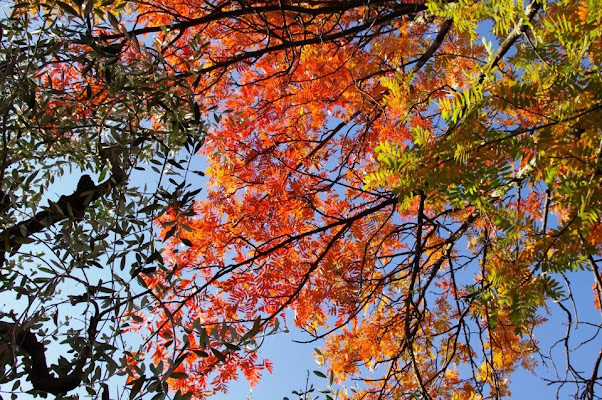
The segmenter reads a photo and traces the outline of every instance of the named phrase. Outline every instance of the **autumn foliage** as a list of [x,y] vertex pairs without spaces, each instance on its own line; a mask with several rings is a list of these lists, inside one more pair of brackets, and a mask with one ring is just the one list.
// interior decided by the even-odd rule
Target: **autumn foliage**
[[[200,151],[206,160],[207,182],[202,194],[177,199],[156,222],[164,247],[165,266],[139,278],[154,293],[151,302],[131,313],[130,327],[148,337],[144,351],[131,359],[131,384],[140,387],[145,379],[139,367],[145,354],[152,357],[154,371],[165,379],[170,389],[202,398],[223,390],[240,374],[254,384],[273,366],[261,357],[260,343],[292,323],[323,343],[319,360],[340,386],[359,378],[359,390],[331,392],[340,398],[372,399],[397,398],[473,399],[509,397],[512,373],[519,369],[536,371],[542,355],[535,329],[570,298],[571,271],[588,271],[591,299],[600,312],[602,237],[602,80],[598,69],[602,61],[602,9],[598,0],[570,1],[442,1],[207,1],[153,0],[129,3],[111,26],[94,33],[106,45],[122,42],[121,61],[157,57],[157,72],[181,86],[173,91],[190,96],[190,120],[218,116]],[[586,362],[587,372],[564,375],[551,383],[573,382],[582,398],[593,399],[600,386],[600,356]],[[168,122],[157,118],[147,123],[164,128]],[[573,372],[570,362],[560,369]]]
[[[590,269],[594,300],[599,308],[600,211],[601,130],[600,31],[601,14],[595,2],[434,1],[390,2],[347,2],[145,2],[135,6],[144,24],[174,26],[156,36],[159,43],[170,43],[163,56],[175,73],[190,80],[203,108],[215,107],[222,116],[201,150],[208,160],[206,195],[185,207],[175,206],[160,220],[170,272],[145,277],[145,283],[157,292],[154,320],[145,328],[155,333],[148,350],[156,361],[181,353],[180,376],[169,380],[170,387],[200,397],[224,388],[240,371],[253,383],[262,369],[270,369],[270,363],[257,357],[253,339],[272,330],[290,309],[296,326],[325,341],[322,358],[338,383],[365,376],[359,391],[338,396],[358,398],[496,398],[509,396],[509,379],[516,368],[534,369],[539,348],[532,330],[546,320],[546,306],[567,296],[560,275],[578,269]],[[581,379],[583,393],[593,395],[597,377]]]

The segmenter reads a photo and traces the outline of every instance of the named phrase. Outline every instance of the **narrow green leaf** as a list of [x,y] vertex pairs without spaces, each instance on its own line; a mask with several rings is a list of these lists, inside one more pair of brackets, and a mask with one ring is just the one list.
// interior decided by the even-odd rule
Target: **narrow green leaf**
[[70,5],[62,1],[57,1],[57,5],[64,11],[74,16],[78,16],[79,15],[77,11]]
[[210,348],[211,351],[220,362],[224,362],[226,359],[224,355],[224,354],[213,348]]
[[112,27],[116,29],[117,30],[119,30],[119,22],[115,15],[111,13],[111,12],[107,10],[106,13],[107,18]]
[[175,379],[186,379],[188,378],[188,374],[183,372],[175,372],[170,375],[170,378]]
[[131,383],[132,387],[130,393],[129,399],[131,400],[135,398],[142,388],[143,385],[145,381],[145,377],[140,377]]

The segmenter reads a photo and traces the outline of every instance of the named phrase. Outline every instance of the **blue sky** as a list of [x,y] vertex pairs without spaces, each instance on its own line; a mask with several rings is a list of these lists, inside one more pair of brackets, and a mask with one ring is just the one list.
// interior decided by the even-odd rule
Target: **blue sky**
[[[283,332],[267,337],[260,350],[262,356],[272,361],[275,369],[272,374],[265,372],[259,384],[252,389],[241,374],[240,380],[231,384],[228,394],[217,394],[215,400],[244,400],[248,398],[255,400],[268,400],[288,397],[292,400],[296,398],[290,391],[304,389],[308,375],[309,382],[315,384],[316,388],[326,388],[326,380],[313,375],[314,370],[326,371],[323,367],[319,366],[313,358],[313,349],[321,346],[321,342],[305,343],[294,342],[311,339],[294,327],[291,317],[287,326],[289,333]],[[590,271],[579,271],[565,274],[566,280],[572,282],[571,293],[580,311],[579,324],[572,327],[571,356],[576,366],[587,374],[591,369],[599,348],[597,341],[592,341],[574,349],[579,343],[596,333],[596,328],[587,324],[586,321],[600,323],[600,313],[592,306],[592,276]],[[540,376],[555,379],[554,367],[550,361],[538,359],[537,377],[526,370],[518,370],[513,374],[511,389],[513,393],[512,399],[530,399],[536,393],[539,398],[555,398],[558,387],[547,385]],[[536,329],[535,334],[540,343],[545,357],[549,348],[553,347],[552,354],[561,362],[557,366],[561,374],[566,368],[563,362],[564,343],[556,341],[562,338],[566,327],[566,315],[557,303],[549,303],[549,309],[540,312],[550,320]],[[51,199],[56,200],[60,195],[72,193],[77,180],[72,176],[79,176],[76,171],[51,187]],[[52,343],[48,346],[49,360],[55,360],[62,352],[62,347]],[[573,386],[567,386],[561,390],[559,398],[566,398],[573,395]],[[111,391],[113,395],[122,384],[119,378],[112,380]],[[18,308],[19,304],[4,300],[3,309]],[[152,176],[145,176],[135,180],[148,183],[152,181]],[[200,158],[196,158],[195,169],[205,166]],[[1,391],[6,391],[12,387],[12,383],[0,385]],[[568,308],[572,308],[570,302],[564,302]],[[32,398],[20,394],[19,398]],[[101,277],[92,275],[91,280]],[[133,340],[133,346],[138,340]],[[562,276],[557,278],[562,281]]]
[[[239,383],[232,383],[229,394],[216,396],[217,400],[236,399],[245,399],[251,394],[252,399],[259,400],[281,399],[286,396],[293,399],[290,391],[302,389],[305,385],[307,374],[309,372],[310,381],[317,384],[326,383],[311,372],[319,368],[312,356],[314,346],[319,348],[320,342],[307,344],[294,343],[294,339],[304,340],[303,334],[291,327],[290,334],[280,333],[267,338],[261,350],[263,356],[274,362],[274,374],[265,374],[259,385],[250,391],[250,387],[242,377]],[[586,340],[591,335],[596,332],[596,328],[583,323],[587,320],[600,323],[600,313],[592,307],[591,274],[587,270],[566,274],[573,283],[572,294],[582,313],[580,323],[573,332],[575,342],[569,346],[577,366],[585,371],[589,371],[600,347],[594,340],[576,349],[572,349],[582,340]],[[549,306],[549,321],[536,330],[536,335],[544,349],[554,345],[553,353],[562,361],[563,343],[557,341],[564,333],[566,319],[562,308],[552,302]],[[530,399],[535,395],[540,398],[551,398],[556,396],[556,387],[547,386],[541,379],[525,371],[517,371],[513,376],[512,390],[514,394],[512,399]],[[54,187],[56,197],[72,192],[76,181],[68,178]],[[540,362],[538,372],[553,378],[554,374],[553,366],[548,362],[547,366]],[[57,358],[62,348],[50,344],[49,349],[52,358]],[[561,392],[561,399],[572,395],[572,388],[567,388]],[[18,305],[4,301],[4,308],[16,307]],[[3,391],[13,385],[9,383],[2,386]],[[562,371],[564,366],[559,363],[558,368]],[[570,308],[570,301],[566,304]]]
[[[304,388],[308,370],[310,379],[318,388],[326,388],[326,380],[316,377],[313,373],[314,369],[324,371],[312,357],[314,347],[319,347],[320,342],[306,344],[294,343],[293,339],[302,340],[304,335],[293,327],[289,334],[281,333],[267,338],[261,349],[261,354],[275,363],[273,374],[264,374],[262,380],[252,391],[252,400],[279,400],[288,395],[291,400],[297,398],[291,395],[291,390],[298,390]],[[595,340],[578,347],[579,343],[595,333],[595,328],[587,325],[586,321],[600,322],[600,314],[593,306],[591,284],[592,280],[590,271],[579,271],[566,274],[572,282],[572,292],[580,313],[580,325],[573,327],[571,343],[571,357],[576,366],[589,374],[600,347]],[[556,379],[553,365],[548,359],[545,365],[540,358],[536,358],[538,362],[535,375],[521,368],[513,373],[511,382],[512,400],[529,400],[536,396],[540,399],[549,399],[556,398],[558,385],[549,385],[541,378]],[[536,329],[535,336],[540,342],[544,355],[547,355],[548,349],[553,346],[552,354],[556,357],[557,366],[562,374],[564,370],[564,353],[563,343],[556,343],[562,337],[566,328],[566,315],[556,303],[550,303],[548,321]],[[219,400],[245,400],[249,394],[250,386],[244,380],[231,384],[229,394],[215,396]],[[574,394],[574,386],[564,386],[559,392],[559,399],[572,398]]]

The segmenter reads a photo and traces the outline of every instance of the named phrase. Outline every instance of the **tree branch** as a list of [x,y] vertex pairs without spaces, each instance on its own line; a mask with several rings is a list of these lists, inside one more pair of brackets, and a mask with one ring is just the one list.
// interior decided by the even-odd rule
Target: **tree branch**
[[91,320],[87,331],[88,335],[88,339],[87,343],[80,353],[80,358],[75,363],[74,367],[68,375],[58,378],[52,375],[48,366],[45,354],[46,348],[29,329],[15,323],[0,321],[0,333],[1,341],[13,348],[17,347],[24,351],[30,357],[31,365],[29,368],[28,375],[34,389],[56,395],[66,393],[78,387],[82,380],[84,367],[91,355],[94,341],[97,333],[97,325],[99,321],[99,310],[97,305],[93,302],[95,309],[95,313]]
[[533,0],[525,9],[526,20],[522,19],[517,23],[512,31],[508,35],[500,45],[500,46],[494,55],[487,68],[480,74],[478,82],[482,84],[490,70],[498,64],[498,63],[512,47],[516,41],[527,29],[541,7],[541,0]]
[[414,74],[432,57],[435,52],[442,44],[447,34],[450,30],[453,24],[453,19],[447,18],[442,24],[439,32],[429,47],[418,59],[414,60],[416,63],[412,69],[410,75]]
[[[345,12],[359,7],[372,6],[392,4],[390,0],[372,1],[368,3],[363,0],[358,1],[338,2],[331,2],[328,6],[315,8],[311,8],[298,5],[291,3],[280,2],[273,4],[263,6],[249,7],[244,7],[235,10],[225,11],[220,9],[198,18],[188,19],[186,21],[178,22],[169,25],[151,26],[131,30],[126,33],[106,34],[101,34],[97,38],[103,40],[110,40],[119,39],[125,37],[132,37],[150,33],[184,30],[196,26],[218,21],[241,17],[251,15],[256,15],[271,12],[279,12],[286,11],[310,16],[329,15]],[[397,7],[395,8],[402,8],[406,10],[405,14],[410,14],[426,10],[426,6],[419,4],[405,4],[399,5],[394,3]]]
[[68,218],[81,219],[87,206],[94,201],[111,191],[111,189],[124,183],[127,179],[127,175],[120,166],[117,157],[109,150],[102,149],[99,153],[111,164],[112,175],[103,183],[95,185],[89,175],[81,175],[76,190],[69,196],[62,195],[56,203],[51,202],[47,208],[37,213],[32,217],[0,232],[0,267],[4,264],[6,258],[5,254],[8,250],[14,254],[27,240],[32,235],[40,232],[48,227]]

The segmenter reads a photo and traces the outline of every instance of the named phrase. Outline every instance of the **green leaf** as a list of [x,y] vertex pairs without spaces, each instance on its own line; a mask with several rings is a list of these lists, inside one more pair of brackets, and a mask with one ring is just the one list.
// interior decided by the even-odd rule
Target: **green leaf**
[[119,31],[119,22],[115,15],[111,13],[111,12],[107,10],[106,13],[107,18],[109,21],[109,22],[113,28]]
[[189,400],[193,398],[194,393],[192,392],[188,392],[181,396],[181,400]]
[[64,11],[74,16],[79,16],[78,12],[70,5],[62,1],[57,1],[56,4]]
[[192,350],[193,352],[194,353],[199,357],[205,358],[209,356],[210,355],[206,352],[201,350],[194,349],[196,350]]
[[174,235],[177,229],[177,225],[174,225],[165,235],[163,239],[164,242]]
[[142,388],[143,385],[146,379],[144,376],[137,379],[130,383],[132,386],[130,393],[129,399],[131,400],[135,398]]
[[170,378],[175,379],[186,379],[188,378],[188,374],[183,372],[175,372],[170,375]]
[[224,362],[226,359],[224,355],[219,351],[213,348],[210,348],[211,351],[220,362]]
[[168,159],[167,162],[175,167],[180,169],[184,169],[184,168],[180,163],[173,159]]
[[240,347],[231,343],[224,343],[224,346],[228,349],[234,351],[240,351],[241,349]]

